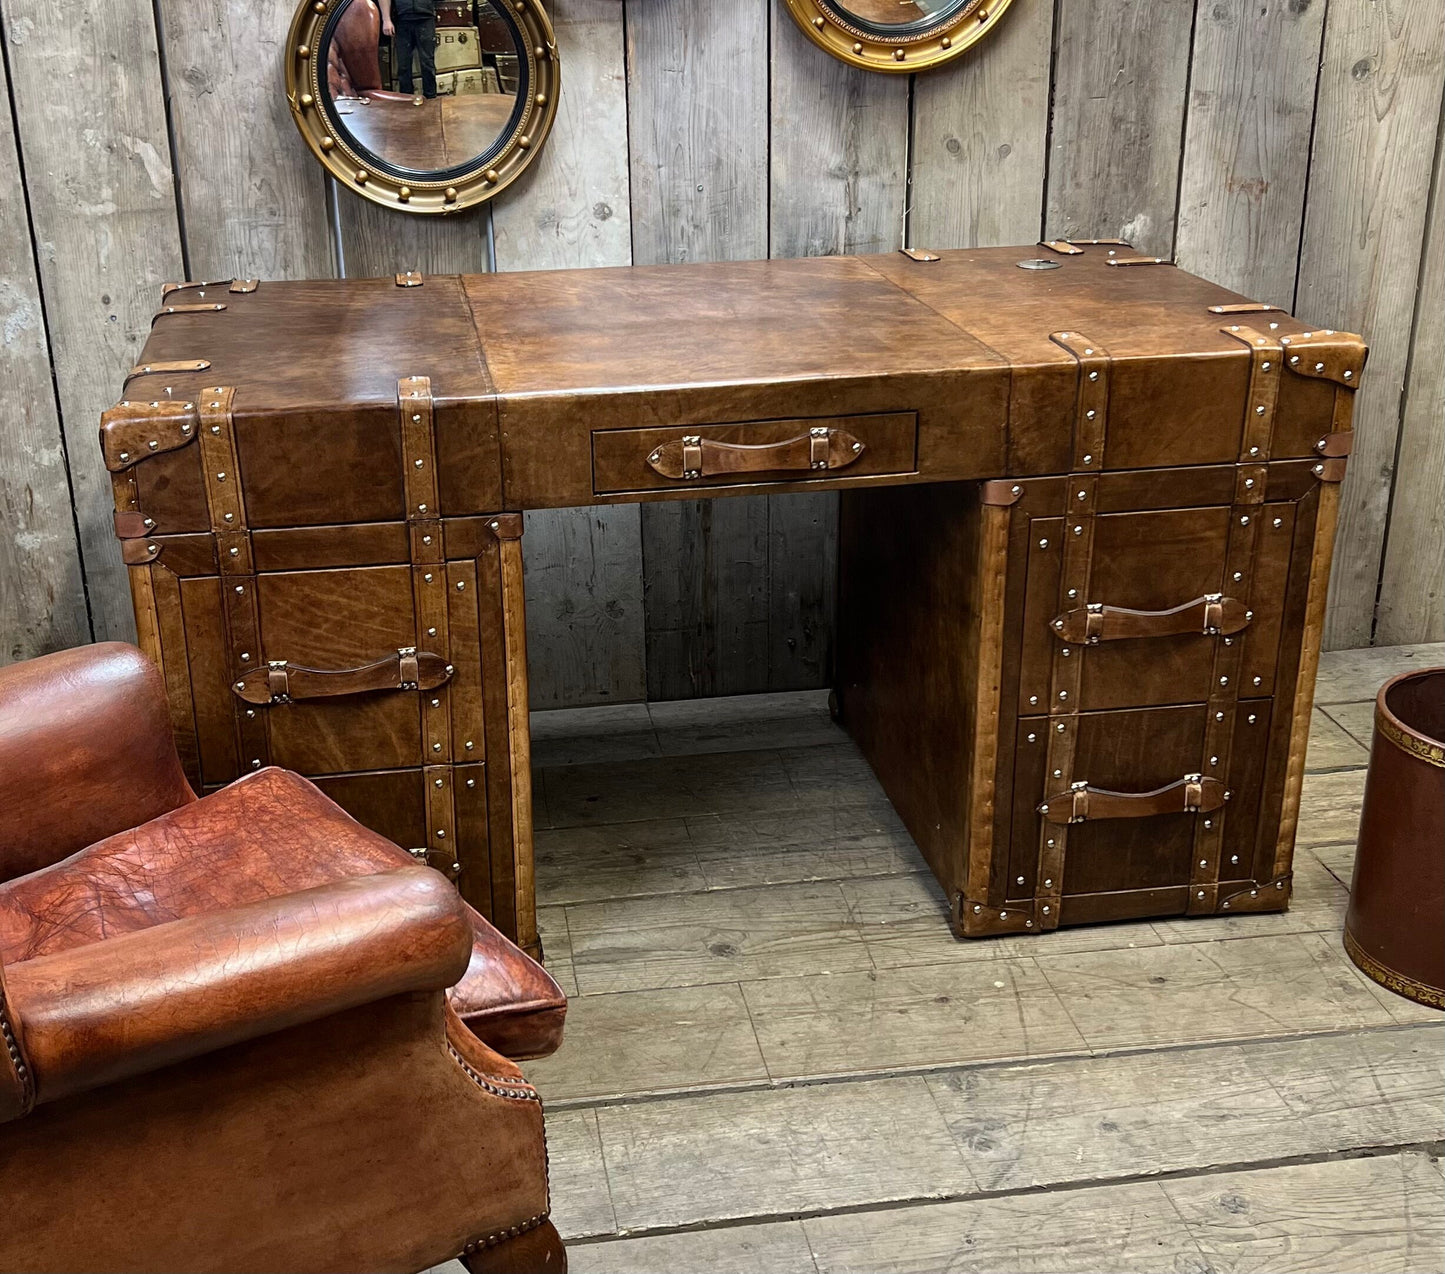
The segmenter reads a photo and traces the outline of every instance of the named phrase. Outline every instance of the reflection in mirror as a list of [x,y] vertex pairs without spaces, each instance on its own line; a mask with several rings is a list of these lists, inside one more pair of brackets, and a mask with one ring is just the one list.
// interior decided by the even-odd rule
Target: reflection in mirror
[[967,6],[968,0],[837,0],[835,6],[841,16],[877,28],[907,28],[915,26],[931,26]]
[[526,91],[527,65],[520,34],[510,13],[490,0],[342,0],[327,23],[320,49],[324,59],[323,105],[339,137],[364,160],[403,178],[439,181],[472,169],[499,150],[514,129]]

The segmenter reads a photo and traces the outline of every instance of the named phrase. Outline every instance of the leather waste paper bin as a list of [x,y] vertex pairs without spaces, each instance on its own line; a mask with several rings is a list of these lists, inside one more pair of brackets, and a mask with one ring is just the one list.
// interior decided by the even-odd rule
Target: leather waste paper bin
[[1344,942],[1347,953],[1362,971],[1388,989],[1423,1004],[1445,1009],[1445,741],[1445,667],[1405,673],[1384,684],[1377,697],[1374,730]]

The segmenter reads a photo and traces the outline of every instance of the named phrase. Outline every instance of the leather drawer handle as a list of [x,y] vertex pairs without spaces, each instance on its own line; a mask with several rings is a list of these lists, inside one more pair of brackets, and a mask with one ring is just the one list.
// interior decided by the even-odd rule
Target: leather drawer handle
[[858,460],[866,445],[846,430],[818,427],[791,439],[769,444],[738,444],[721,442],[696,435],[686,435],[653,450],[647,457],[648,465],[662,476],[677,480],[692,480],[714,476],[749,473],[826,470],[842,468]]
[[1093,603],[1061,614],[1051,622],[1051,630],[1063,641],[1092,645],[1105,641],[1202,633],[1208,636],[1237,633],[1252,620],[1253,614],[1241,600],[1219,594],[1208,594],[1168,610],[1144,611]]
[[1051,797],[1040,803],[1036,811],[1053,823],[1074,823],[1091,820],[1147,817],[1161,814],[1207,812],[1219,809],[1228,796],[1221,780],[1190,773],[1179,780],[1153,791],[1141,793],[1122,793],[1094,787],[1083,781],[1073,783],[1068,791]]
[[269,661],[265,667],[250,671],[232,685],[233,693],[248,703],[264,705],[388,690],[431,690],[448,681],[454,669],[441,655],[406,647],[382,659],[356,668],[337,670],[320,670],[301,667],[285,661]]

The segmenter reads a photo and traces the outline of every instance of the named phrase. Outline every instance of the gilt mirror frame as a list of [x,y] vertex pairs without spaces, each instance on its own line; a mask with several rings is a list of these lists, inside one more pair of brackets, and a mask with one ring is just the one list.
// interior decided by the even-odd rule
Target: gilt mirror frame
[[395,171],[364,152],[328,112],[321,77],[326,74],[326,37],[341,9],[354,0],[300,0],[289,31],[285,61],[285,88],[293,119],[311,152],[341,185],[376,204],[412,214],[448,214],[489,200],[518,178],[541,148],[555,120],[560,83],[560,69],[553,27],[539,0],[492,0],[522,34],[518,55],[525,58],[525,93],[501,143],[463,168],[432,181],[423,175]]
[[840,61],[866,70],[889,73],[909,73],[932,69],[957,57],[996,27],[1011,0],[961,0],[938,15],[896,25],[870,22],[856,14],[846,0],[785,0],[786,7],[811,40]]

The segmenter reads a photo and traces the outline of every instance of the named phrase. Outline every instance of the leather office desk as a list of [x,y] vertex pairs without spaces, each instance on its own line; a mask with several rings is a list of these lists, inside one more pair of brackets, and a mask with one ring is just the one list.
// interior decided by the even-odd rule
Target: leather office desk
[[[365,823],[431,857],[497,925],[535,949],[519,512],[544,507],[791,490],[842,489],[838,708],[950,896],[960,934],[1044,930],[1062,922],[1284,906],[1338,493],[1364,348],[1357,336],[1318,330],[1116,244],[1062,245],[691,266],[295,283],[185,284],[167,293],[142,358],[101,432],[144,645],[166,672],[176,730],[194,783],[209,789],[271,760],[308,774]],[[1059,268],[1019,269],[1040,256]]]

